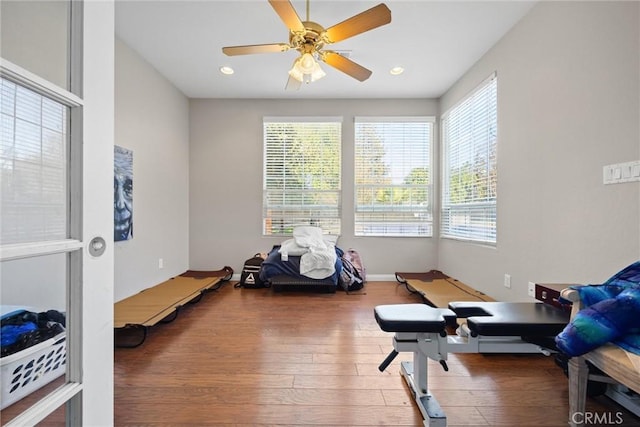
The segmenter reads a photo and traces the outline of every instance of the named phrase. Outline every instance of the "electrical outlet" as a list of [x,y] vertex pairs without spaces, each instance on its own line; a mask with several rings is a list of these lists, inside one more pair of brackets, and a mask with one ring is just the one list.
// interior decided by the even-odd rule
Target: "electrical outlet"
[[159,258],[158,263],[158,267],[159,269],[163,269],[164,265],[163,260],[163,258]]
[[533,282],[528,282],[528,295],[535,298],[535,283]]
[[507,288],[511,288],[511,276],[509,274],[505,274],[504,277],[504,286]]

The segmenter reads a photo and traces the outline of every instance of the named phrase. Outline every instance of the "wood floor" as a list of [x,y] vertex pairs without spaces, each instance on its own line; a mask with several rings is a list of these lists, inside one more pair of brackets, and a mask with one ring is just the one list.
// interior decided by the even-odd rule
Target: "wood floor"
[[[422,426],[422,419],[399,373],[399,361],[412,359],[409,353],[400,354],[384,374],[376,368],[391,350],[391,335],[380,330],[373,317],[373,307],[380,304],[418,302],[419,298],[394,282],[368,282],[363,292],[352,294],[277,293],[269,289],[236,289],[230,284],[205,296],[199,303],[186,306],[175,321],[152,328],[146,342],[135,349],[115,349],[115,426],[272,426],[279,425],[368,426]],[[430,362],[430,388],[448,416],[448,426],[567,426],[567,379],[551,358],[540,355],[461,355],[449,355],[449,372],[444,372],[437,363]],[[635,417],[603,397],[589,400],[587,409],[601,413],[623,413],[623,425],[640,425]]]

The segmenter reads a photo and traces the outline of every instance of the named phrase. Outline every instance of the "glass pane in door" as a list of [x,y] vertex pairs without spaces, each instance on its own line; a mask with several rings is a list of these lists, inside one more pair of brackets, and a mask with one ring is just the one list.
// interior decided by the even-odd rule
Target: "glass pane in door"
[[67,364],[67,340],[66,329],[68,266],[70,255],[66,253],[56,254],[5,261],[0,264],[0,294],[2,322],[2,356],[0,360],[1,376],[1,409],[0,418],[3,424],[9,421],[59,386],[64,384]]
[[69,45],[68,36],[70,16],[69,9],[70,2],[66,0],[46,0],[42,1],[0,1],[0,50],[3,58],[53,83],[62,88],[69,90]]
[[2,78],[1,87],[2,100],[1,105],[2,129],[0,145],[1,193],[1,211],[0,240],[2,245],[64,239],[68,237],[68,191],[67,174],[68,136],[67,132],[69,108],[10,81]]

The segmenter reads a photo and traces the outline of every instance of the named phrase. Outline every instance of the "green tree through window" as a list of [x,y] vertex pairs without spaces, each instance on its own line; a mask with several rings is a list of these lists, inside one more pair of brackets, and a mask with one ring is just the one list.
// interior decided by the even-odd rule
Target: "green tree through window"
[[433,119],[422,117],[405,117],[379,118],[363,117],[356,118],[355,135],[355,234],[363,236],[432,236],[430,176]]
[[497,176],[497,78],[494,74],[482,84],[471,94],[443,115],[442,127],[444,159],[442,185],[441,237],[453,238],[495,244],[497,239],[496,226]]
[[276,118],[264,118],[264,131],[265,169],[264,176],[263,231],[265,235],[289,235],[296,225],[313,225],[321,227],[327,233],[340,234],[341,182],[341,121],[337,119],[314,119],[284,120]]

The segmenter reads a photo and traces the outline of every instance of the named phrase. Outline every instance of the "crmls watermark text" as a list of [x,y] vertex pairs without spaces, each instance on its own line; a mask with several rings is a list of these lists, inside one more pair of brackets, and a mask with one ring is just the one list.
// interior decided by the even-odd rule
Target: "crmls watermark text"
[[590,412],[576,412],[572,414],[571,419],[572,423],[578,424],[591,425],[622,425],[623,421],[622,412],[606,412],[602,413]]

